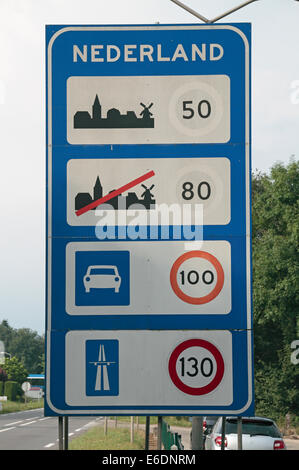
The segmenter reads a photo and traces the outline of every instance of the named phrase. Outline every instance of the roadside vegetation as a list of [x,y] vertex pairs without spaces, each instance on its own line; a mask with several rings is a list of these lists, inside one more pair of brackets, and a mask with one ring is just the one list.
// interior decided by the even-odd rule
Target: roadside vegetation
[[[69,444],[69,449],[74,450],[145,450],[145,430],[146,416],[134,417],[134,432],[131,436],[131,416],[108,417],[106,429],[103,421],[90,429],[83,434],[71,440]],[[191,428],[192,423],[189,417],[181,416],[166,416],[162,419],[170,425]],[[150,425],[158,426],[158,416],[150,416]]]
[[32,409],[43,408],[44,406],[44,401],[43,399],[39,400],[35,400],[31,399],[33,400],[29,400],[25,403],[26,402],[16,401],[3,401],[2,404],[2,411],[0,411],[2,414],[21,411],[24,411]]
[[[171,426],[187,427],[191,428],[192,424],[191,420],[186,416],[164,416],[163,419],[166,422]],[[117,422],[123,423],[128,423],[132,420],[130,416],[116,416]],[[138,423],[141,424],[145,425],[146,421],[146,417],[144,416],[139,416],[138,419]],[[150,424],[157,424],[159,419],[155,416],[151,416],[150,419]],[[115,420],[115,417],[111,417],[110,420]],[[137,419],[135,416],[135,423]]]
[[140,430],[134,433],[134,438],[133,442],[130,442],[130,428],[118,428],[116,429],[110,428],[105,436],[104,427],[96,426],[82,435],[72,439],[69,445],[69,450],[144,450],[145,440],[145,435],[144,431]]
[[[252,230],[253,306],[254,340],[255,391],[256,414],[272,417],[277,421],[290,427],[299,427],[299,346],[296,351],[292,348],[299,340],[299,212],[299,162],[291,160],[289,165],[275,164],[268,175],[258,173],[252,176]],[[288,423],[284,423],[288,414]]]

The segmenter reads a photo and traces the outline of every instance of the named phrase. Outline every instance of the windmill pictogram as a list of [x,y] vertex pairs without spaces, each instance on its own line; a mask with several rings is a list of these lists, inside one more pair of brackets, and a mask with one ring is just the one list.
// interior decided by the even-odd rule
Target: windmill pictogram
[[143,119],[151,119],[149,118],[153,115],[151,111],[148,110],[153,106],[153,103],[147,106],[145,104],[141,103],[139,104],[144,108],[140,113]]
[[141,196],[143,199],[146,205],[155,204],[155,201],[154,196],[151,192],[151,191],[155,185],[153,184],[152,184],[149,189],[146,185],[142,184],[140,185],[145,189]]

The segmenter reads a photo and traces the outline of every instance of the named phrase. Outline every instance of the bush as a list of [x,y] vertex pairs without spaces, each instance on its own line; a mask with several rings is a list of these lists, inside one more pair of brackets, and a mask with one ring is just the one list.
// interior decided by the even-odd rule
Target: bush
[[17,395],[18,386],[17,382],[11,381],[6,381],[5,384],[4,389],[4,393],[7,397],[8,400],[12,401],[16,401]]

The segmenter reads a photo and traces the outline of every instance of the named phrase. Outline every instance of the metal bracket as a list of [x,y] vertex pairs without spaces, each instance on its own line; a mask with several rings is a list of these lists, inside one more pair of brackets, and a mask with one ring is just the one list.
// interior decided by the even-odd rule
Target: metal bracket
[[201,20],[206,23],[213,23],[234,12],[246,6],[251,3],[258,1],[259,0],[249,0],[233,8],[218,16],[213,19],[210,20],[206,18],[178,0],[171,0],[171,1],[187,11]]

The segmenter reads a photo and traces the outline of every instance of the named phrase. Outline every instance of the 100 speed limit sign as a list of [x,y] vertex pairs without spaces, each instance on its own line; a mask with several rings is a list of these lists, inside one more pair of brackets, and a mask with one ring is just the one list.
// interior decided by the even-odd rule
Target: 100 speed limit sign
[[209,393],[216,389],[222,380],[224,373],[224,361],[222,355],[215,345],[208,341],[203,339],[196,338],[187,340],[181,343],[175,348],[170,357],[168,367],[170,377],[175,386],[181,391],[189,395],[204,395]]
[[210,302],[217,297],[222,290],[224,283],[224,271],[222,266],[218,259],[210,253],[199,250],[185,253],[178,258],[173,265],[170,274],[170,280],[173,291],[181,300],[190,304],[201,305]]

